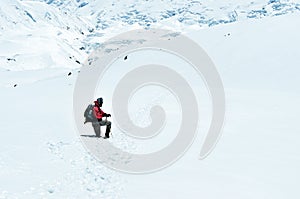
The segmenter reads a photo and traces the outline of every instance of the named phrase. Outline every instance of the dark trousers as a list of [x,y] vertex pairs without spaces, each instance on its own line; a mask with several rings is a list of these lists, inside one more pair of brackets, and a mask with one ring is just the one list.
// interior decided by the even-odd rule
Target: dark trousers
[[109,136],[111,128],[111,122],[106,120],[102,121],[92,122],[92,125],[94,129],[96,136],[96,137],[100,137],[101,135],[101,128],[99,127],[103,126],[107,126],[106,127],[105,137],[109,138]]

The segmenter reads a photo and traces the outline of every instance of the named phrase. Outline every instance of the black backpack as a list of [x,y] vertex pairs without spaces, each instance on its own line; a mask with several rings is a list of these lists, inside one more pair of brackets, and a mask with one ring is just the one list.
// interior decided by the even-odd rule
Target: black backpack
[[95,121],[96,119],[93,113],[93,111],[94,105],[90,104],[89,104],[84,113],[85,121],[84,123],[91,122]]

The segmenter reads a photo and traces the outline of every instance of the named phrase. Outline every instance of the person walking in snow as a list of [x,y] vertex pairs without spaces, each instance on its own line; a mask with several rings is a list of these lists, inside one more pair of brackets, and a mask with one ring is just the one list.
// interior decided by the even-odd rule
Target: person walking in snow
[[101,137],[100,134],[101,130],[100,129],[101,126],[106,126],[106,130],[104,139],[105,139],[109,138],[111,127],[111,122],[107,120],[108,119],[103,120],[103,117],[111,117],[111,114],[108,114],[104,112],[101,108],[103,104],[103,98],[99,98],[93,103],[95,104],[93,110],[93,114],[96,119],[96,120],[92,122],[92,125],[96,134],[96,137]]

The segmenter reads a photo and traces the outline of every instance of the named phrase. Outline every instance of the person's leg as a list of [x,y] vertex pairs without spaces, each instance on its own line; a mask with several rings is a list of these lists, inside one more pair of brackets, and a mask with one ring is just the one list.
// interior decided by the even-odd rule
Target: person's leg
[[109,136],[111,128],[111,122],[106,120],[105,120],[98,123],[102,126],[106,126],[106,130],[105,135],[106,138],[109,138]]
[[110,133],[111,129],[111,123],[112,122],[108,121],[106,123],[106,128],[105,137],[108,138],[109,138]]
[[100,132],[101,132],[100,128],[100,124],[97,122],[93,122],[92,125],[94,129],[96,136],[96,137],[100,137]]

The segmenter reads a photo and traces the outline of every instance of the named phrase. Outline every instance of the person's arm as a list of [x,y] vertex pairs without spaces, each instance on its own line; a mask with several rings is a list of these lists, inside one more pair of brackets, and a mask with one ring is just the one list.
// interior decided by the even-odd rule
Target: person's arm
[[108,114],[104,112],[101,110],[102,116],[105,117],[111,117],[111,114]]

